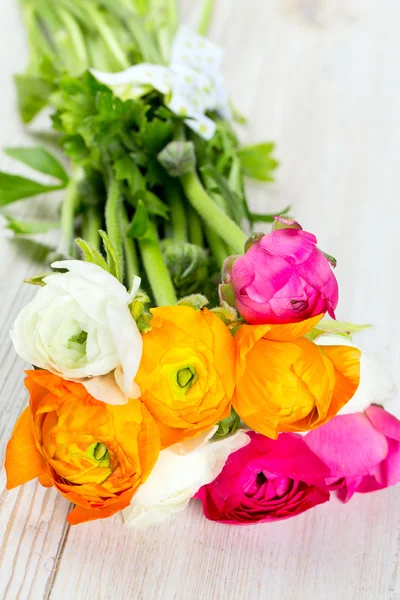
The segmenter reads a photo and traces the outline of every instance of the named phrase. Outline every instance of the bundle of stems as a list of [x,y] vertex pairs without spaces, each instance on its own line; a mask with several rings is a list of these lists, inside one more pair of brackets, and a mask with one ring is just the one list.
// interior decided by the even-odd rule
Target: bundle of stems
[[[40,233],[59,225],[62,233],[56,254],[75,257],[80,249],[88,260],[97,261],[102,241],[106,251],[115,253],[118,265],[117,276],[129,286],[134,274],[145,278],[158,305],[174,304],[177,297],[214,288],[222,263],[228,255],[241,253],[255,221],[272,221],[272,214],[252,214],[247,201],[244,180],[249,177],[268,182],[272,180],[277,163],[273,156],[273,143],[242,146],[232,124],[216,113],[208,114],[216,123],[216,133],[208,142],[195,134],[182,119],[165,106],[163,96],[151,88],[136,98],[120,98],[87,71],[91,68],[109,72],[119,71],[141,62],[168,65],[171,45],[179,25],[177,0],[20,0],[29,40],[30,57],[26,73],[15,76],[22,121],[29,122],[46,106],[51,108],[53,128],[57,133],[57,146],[69,160],[68,175],[58,159],[46,149],[37,147],[7,149],[10,155],[40,172],[52,176],[57,183],[46,186],[36,181],[0,172],[0,207],[37,194],[65,188],[59,223],[18,221],[8,214],[9,228],[19,235]],[[206,0],[198,30],[205,35],[211,18],[213,1]]]

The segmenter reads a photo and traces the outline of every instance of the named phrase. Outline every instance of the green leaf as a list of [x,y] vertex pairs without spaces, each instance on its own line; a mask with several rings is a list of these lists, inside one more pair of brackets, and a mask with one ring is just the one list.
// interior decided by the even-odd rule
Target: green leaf
[[147,211],[142,200],[139,200],[134,216],[130,225],[126,233],[127,237],[134,238],[142,237],[147,231],[149,224],[149,219]]
[[174,127],[172,121],[163,121],[159,119],[155,119],[147,123],[143,129],[141,137],[144,148],[152,155],[157,155],[172,139]]
[[118,256],[116,249],[110,238],[106,232],[100,230],[99,233],[102,239],[105,251],[106,251],[107,259],[108,271],[113,275],[120,281],[122,282],[122,268]]
[[274,143],[262,143],[240,148],[237,152],[241,162],[242,168],[245,174],[255,179],[263,181],[273,181],[274,179],[272,173],[277,168],[278,164],[277,160],[272,155],[274,148]]
[[47,284],[42,280],[48,276],[54,274],[52,273],[40,273],[32,277],[24,279],[24,283],[25,283],[33,285],[37,285],[43,287]]
[[333,268],[336,268],[337,264],[337,262],[336,258],[331,255],[326,253],[322,251],[321,251],[322,253],[326,258]]
[[352,334],[356,333],[363,330],[367,329],[372,326],[368,324],[363,325],[359,325],[346,322],[337,321],[331,320],[324,320],[319,322],[317,326],[308,333],[305,337],[313,341],[319,337],[325,334],[331,334],[338,335],[350,340],[352,339]]
[[7,221],[6,228],[12,231],[18,235],[32,235],[41,233],[45,233],[51,230],[60,228],[60,221],[26,221],[15,219],[11,216],[7,215],[4,215]]
[[55,88],[55,84],[46,78],[26,75],[16,75],[14,79],[16,84],[19,109],[23,123],[29,123],[48,103],[49,97]]
[[114,168],[116,176],[119,181],[127,181],[128,186],[132,194],[135,194],[136,192],[145,188],[145,180],[139,168],[135,162],[130,156],[126,154],[114,162]]
[[162,105],[161,106],[157,108],[154,112],[154,114],[162,119],[172,119],[177,121],[181,121],[185,118],[184,116],[176,115],[169,109],[166,106]]
[[108,271],[108,266],[106,261],[97,249],[90,243],[81,238],[77,238],[74,242],[78,245],[82,252],[85,260],[88,262],[95,264]]
[[52,176],[67,185],[69,178],[63,167],[55,157],[46,150],[40,147],[22,148],[24,147],[14,147],[10,148],[6,148],[4,151],[7,155],[42,173]]
[[230,107],[232,112],[233,120],[237,123],[241,125],[245,125],[248,123],[248,119],[230,102]]
[[148,214],[153,215],[159,216],[165,219],[169,219],[169,207],[165,204],[152,192],[148,190],[142,189],[135,193],[132,199],[135,206],[137,206],[139,200],[142,200]]
[[221,283],[218,287],[221,300],[226,304],[229,306],[234,307],[235,305],[235,298],[232,285],[231,283]]
[[249,214],[249,218],[252,224],[253,223],[262,222],[273,223],[274,221],[274,217],[287,215],[287,213],[291,210],[291,206],[287,206],[286,208],[279,212],[271,213],[270,214],[266,213],[258,213],[260,214],[250,212]]
[[56,190],[62,189],[64,185],[47,186],[26,178],[20,176],[2,172],[0,172],[0,208],[15,201]]
[[235,192],[241,200],[244,194],[243,189],[243,178],[241,168],[241,164],[239,159],[237,156],[233,156],[232,162],[229,173],[228,180],[229,187]]

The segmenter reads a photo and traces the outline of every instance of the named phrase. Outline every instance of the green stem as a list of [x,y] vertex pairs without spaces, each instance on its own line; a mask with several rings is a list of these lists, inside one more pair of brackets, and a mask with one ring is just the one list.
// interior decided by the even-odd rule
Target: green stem
[[142,22],[134,17],[127,21],[127,26],[137,44],[143,59],[143,62],[149,62],[157,64],[163,64],[164,62],[163,58],[157,48],[149,34],[144,27],[143,22]]
[[206,226],[205,231],[207,240],[212,254],[221,269],[224,262],[228,255],[227,247],[223,240],[213,230]]
[[101,12],[97,10],[93,10],[91,13],[92,22],[97,28],[107,47],[121,69],[126,69],[131,65],[125,53],[114,35],[113,31],[109,27]]
[[[53,47],[52,57],[56,56],[63,70],[73,75],[75,75],[84,70],[86,65],[82,63],[81,57],[77,53],[77,49],[75,45],[77,33],[75,20],[67,12],[62,13],[59,8],[54,3],[47,0],[36,0],[37,13],[40,19],[40,25],[44,30],[44,34],[50,41]],[[75,37],[71,38],[71,26],[74,31],[73,36]]]
[[75,236],[74,222],[75,220],[75,214],[79,199],[79,195],[77,189],[77,183],[81,175],[81,169],[77,168],[76,167],[65,191],[65,196],[61,208],[60,225],[61,223],[62,236],[58,248],[59,252],[64,255],[74,257],[75,251],[73,244]]
[[100,71],[109,72],[113,71],[114,67],[113,58],[110,54],[101,37],[97,35],[96,36],[88,35],[86,38],[86,45],[89,58],[89,62],[92,67]]
[[170,60],[171,48],[171,42],[172,42],[170,32],[166,27],[161,27],[157,32],[157,40],[159,49],[162,62],[160,64],[168,65]]
[[179,8],[177,0],[168,0],[167,4],[167,8],[168,22],[172,37],[174,36],[178,28],[179,24]]
[[40,72],[40,66],[44,55],[51,55],[54,53],[54,49],[43,35],[38,23],[38,17],[35,7],[30,4],[26,4],[22,1],[22,12],[28,34],[29,52],[29,65],[27,71],[32,74],[36,74]]
[[190,243],[194,244],[203,248],[204,246],[204,241],[203,230],[201,220],[198,214],[190,204],[188,207],[188,221],[189,237]]
[[64,8],[58,6],[57,10],[58,14],[70,36],[79,66],[79,72],[85,71],[89,66],[88,58],[84,38],[81,30],[78,24],[71,14],[67,12]]
[[139,239],[139,245],[145,269],[156,301],[158,306],[175,305],[177,300],[173,284],[162,254],[155,224],[152,221],[145,236]]
[[180,188],[178,183],[173,181],[166,188],[166,194],[168,203],[170,208],[171,222],[174,240],[178,242],[187,242],[187,235],[186,216],[185,209]]
[[186,195],[189,201],[208,226],[216,232],[227,244],[235,249],[235,253],[240,254],[244,252],[244,246],[247,239],[246,235],[214,202],[207,193],[202,185],[196,172],[192,171],[180,177]]
[[205,0],[205,1],[200,22],[198,29],[198,31],[201,35],[206,36],[208,32],[211,21],[213,11],[215,3],[215,0]]
[[102,225],[102,221],[100,212],[96,206],[89,206],[86,210],[83,215],[83,219],[82,236],[84,240],[90,243],[98,250],[100,249],[100,238],[99,231]]
[[228,214],[228,208],[227,203],[224,197],[218,192],[213,192],[207,191],[209,187],[214,188],[214,181],[209,177],[203,174],[202,178],[202,182],[203,186],[211,198],[220,209],[226,214]]
[[105,220],[107,233],[116,250],[121,267],[122,280],[124,277],[124,261],[123,242],[121,230],[121,216],[122,200],[118,181],[113,176],[110,181],[105,208]]
[[139,275],[139,263],[135,243],[133,239],[126,236],[126,231],[129,225],[129,221],[127,213],[125,207],[123,205],[121,213],[121,222],[124,238],[124,247],[126,266],[126,274],[127,286],[130,290],[135,275]]

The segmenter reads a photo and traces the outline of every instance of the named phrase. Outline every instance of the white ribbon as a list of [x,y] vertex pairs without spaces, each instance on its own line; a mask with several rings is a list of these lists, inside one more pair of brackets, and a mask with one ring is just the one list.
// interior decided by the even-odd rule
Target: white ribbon
[[184,121],[189,127],[205,139],[211,139],[215,132],[216,125],[214,121],[205,115],[206,111],[217,111],[227,120],[231,120],[231,113],[221,71],[223,51],[206,38],[195,33],[185,26],[180,26],[172,47],[170,67],[145,63],[133,66],[121,72],[115,73],[106,73],[91,69],[92,74],[102,83],[112,88],[115,94],[123,98],[140,97],[150,89],[155,89],[164,95],[164,101],[166,106],[177,115],[190,117]]

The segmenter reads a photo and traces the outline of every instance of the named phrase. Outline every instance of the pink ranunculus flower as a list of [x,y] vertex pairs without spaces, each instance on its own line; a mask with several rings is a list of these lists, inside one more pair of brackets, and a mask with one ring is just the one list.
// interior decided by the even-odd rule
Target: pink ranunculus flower
[[247,446],[230,455],[220,475],[211,483],[202,487],[196,495],[202,502],[205,516],[211,520],[234,525],[242,525],[286,519],[301,513],[328,500],[330,495],[325,482],[330,469],[310,450],[302,437],[296,434],[283,433],[275,440],[253,432],[249,432],[251,440]]
[[379,406],[372,405],[363,413],[357,413],[337,416],[326,424],[308,433],[305,440],[309,447],[330,469],[330,476],[325,480],[330,490],[336,490],[340,501],[347,502],[356,492],[365,493],[382,489],[400,482],[400,421],[394,416]]
[[236,307],[246,321],[252,324],[265,324],[298,322],[323,313],[328,312],[332,318],[338,302],[338,285],[327,257],[316,246],[317,240],[313,234],[297,229],[279,229],[263,237],[254,243],[244,255],[232,260],[226,260],[229,267],[228,281],[232,284]]

